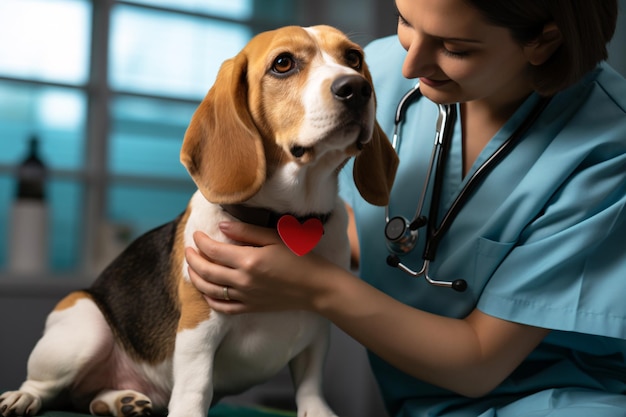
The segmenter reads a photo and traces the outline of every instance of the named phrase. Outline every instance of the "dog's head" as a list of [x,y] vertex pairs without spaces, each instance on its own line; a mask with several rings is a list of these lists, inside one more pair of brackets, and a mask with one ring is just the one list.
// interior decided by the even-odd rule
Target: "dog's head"
[[342,156],[332,169],[336,170],[349,157],[355,155],[354,176],[357,187],[364,198],[372,204],[386,205],[398,162],[396,155],[375,119],[375,101],[370,74],[363,58],[363,50],[339,31],[327,26],[304,28],[291,26],[259,34],[236,56],[223,64],[212,87],[194,115],[185,135],[181,153],[181,160],[205,197],[213,203],[240,203],[255,195],[279,165],[291,162],[301,165],[319,163]]

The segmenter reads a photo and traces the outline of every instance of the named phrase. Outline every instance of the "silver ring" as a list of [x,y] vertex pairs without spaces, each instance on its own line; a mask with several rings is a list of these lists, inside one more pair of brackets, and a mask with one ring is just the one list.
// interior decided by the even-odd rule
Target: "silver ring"
[[229,301],[231,300],[228,292],[229,288],[228,286],[224,286],[223,289],[223,296],[224,300]]

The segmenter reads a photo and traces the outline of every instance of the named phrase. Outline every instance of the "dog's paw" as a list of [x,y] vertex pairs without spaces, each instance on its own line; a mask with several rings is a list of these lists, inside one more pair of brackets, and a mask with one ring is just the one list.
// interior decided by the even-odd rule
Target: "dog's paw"
[[298,411],[298,417],[338,417],[337,415],[328,409],[318,409]]
[[126,417],[140,417],[152,415],[152,404],[149,398],[137,391],[130,391],[109,392],[103,395],[98,396],[90,403],[90,411],[92,415],[103,416]]
[[34,416],[41,409],[41,399],[34,395],[20,391],[9,391],[0,395],[0,413],[3,417],[16,416]]
[[328,406],[323,400],[315,399],[307,400],[303,404],[299,404],[297,414],[298,417],[337,417],[336,415]]
[[121,397],[118,401],[117,406],[122,415],[118,414],[119,417],[151,416],[152,414],[152,403],[147,397],[137,393]]
[[328,409],[305,409],[307,410],[298,411],[297,417],[338,417],[337,415]]

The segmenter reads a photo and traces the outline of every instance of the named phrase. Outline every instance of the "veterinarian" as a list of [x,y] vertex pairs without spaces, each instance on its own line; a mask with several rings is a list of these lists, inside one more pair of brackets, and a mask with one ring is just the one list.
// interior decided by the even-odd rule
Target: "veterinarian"
[[[298,258],[281,243],[276,231],[237,223],[221,224],[222,230],[234,239],[253,246],[240,246],[218,243],[199,233],[195,237],[200,252],[186,250],[194,283],[204,294],[213,309],[229,314],[302,308],[320,313],[366,346],[390,416],[506,416],[623,417],[626,411],[626,81],[604,62],[617,19],[617,0],[397,0],[398,36],[373,42],[366,51],[377,94],[379,123],[392,139],[399,100],[419,82],[422,99],[414,100],[404,110],[398,150],[401,162],[388,209],[367,205],[354,190],[349,168],[342,182],[342,192],[356,221],[360,246],[353,241],[353,258],[360,261],[359,278],[310,254]],[[413,219],[424,188],[426,196],[419,214],[428,217],[435,189],[439,195],[437,212],[402,255],[393,252],[384,234],[390,215]],[[439,111],[437,104],[449,104],[458,114],[450,128],[450,143],[443,167],[429,166]],[[425,244],[437,234],[436,254],[428,264],[428,277],[444,286],[433,285],[419,275]],[[444,229],[440,225],[469,181],[475,183]],[[515,143],[497,162],[486,162],[514,136]],[[457,280],[463,281],[459,292],[444,285]],[[395,267],[387,265],[387,256],[397,256]],[[230,300],[223,299],[226,286]]]

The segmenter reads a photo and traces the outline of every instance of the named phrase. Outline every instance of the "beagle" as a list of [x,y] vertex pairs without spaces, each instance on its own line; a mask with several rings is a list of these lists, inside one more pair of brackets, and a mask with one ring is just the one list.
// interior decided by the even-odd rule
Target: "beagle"
[[97,415],[130,416],[166,413],[172,417],[206,417],[211,405],[225,395],[236,394],[268,379],[289,363],[295,385],[298,417],[334,417],[321,394],[321,372],[328,341],[328,323],[317,315],[304,311],[226,316],[213,311],[190,282],[183,250],[193,244],[192,233],[200,230],[219,240],[225,241],[217,226],[220,221],[237,219],[270,226],[284,213],[303,221],[314,216],[323,223],[324,233],[313,251],[340,265],[349,267],[346,211],[338,195],[338,173],[349,158],[355,156],[354,179],[363,198],[375,205],[386,205],[398,159],[375,119],[375,97],[362,49],[337,30],[325,25],[307,28],[287,27],[256,35],[240,53],[222,65],[215,82],[193,116],[182,144],[181,160],[198,187],[184,212],[175,220],[141,236],[102,272],[90,288],[69,294],[48,316],[44,333],[29,357],[27,379],[18,390],[0,395],[0,415],[34,415],[42,408],[67,407]]

